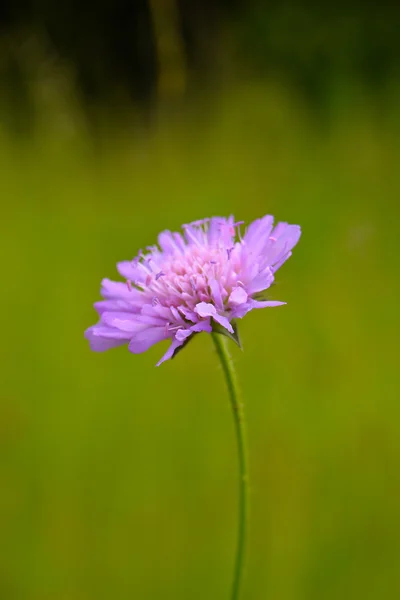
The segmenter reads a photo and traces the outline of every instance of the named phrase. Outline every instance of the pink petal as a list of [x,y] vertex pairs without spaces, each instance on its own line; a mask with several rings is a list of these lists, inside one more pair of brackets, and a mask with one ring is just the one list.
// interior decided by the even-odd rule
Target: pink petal
[[113,299],[131,301],[138,298],[137,294],[141,294],[136,290],[129,290],[126,283],[112,281],[108,279],[102,279],[101,295],[106,299]]
[[103,301],[99,301],[94,303],[94,307],[96,311],[97,311],[99,315],[107,311],[114,311],[132,313],[136,312],[138,310],[138,306],[133,306],[125,300],[105,300]]
[[189,329],[181,329],[176,332],[176,337],[175,335],[176,340],[180,341],[181,342],[185,341],[186,339],[192,335],[192,331]]
[[202,321],[190,327],[190,330],[195,333],[198,333],[204,331],[211,333],[212,329],[212,327],[209,320],[205,320],[207,321]]
[[159,366],[164,362],[172,358],[177,348],[182,345],[183,342],[181,342],[178,340],[174,339],[169,347],[167,351],[163,356],[158,362],[155,366]]
[[184,243],[182,238],[178,233],[174,234],[167,230],[165,230],[159,234],[158,238],[158,242],[163,252],[167,254],[171,254],[180,253],[184,247]]
[[235,287],[229,297],[229,302],[234,305],[244,304],[247,300],[248,296],[245,290],[241,287]]
[[274,276],[271,269],[268,266],[264,271],[258,274],[250,283],[247,287],[247,291],[249,295],[251,295],[257,292],[262,291],[268,289],[274,280]]
[[212,298],[216,306],[217,307],[222,309],[223,305],[220,285],[218,281],[214,279],[209,280],[210,291],[211,289]]
[[136,354],[144,352],[150,348],[153,345],[167,338],[168,334],[165,327],[150,327],[136,333],[132,338],[129,344],[129,351]]
[[251,300],[251,304],[253,308],[258,308],[275,307],[279,306],[287,304],[285,303],[287,302],[273,301],[261,301]]
[[214,317],[216,313],[216,309],[214,305],[213,304],[204,302],[199,302],[201,303],[196,304],[194,311],[201,317]]
[[233,307],[231,313],[232,319],[241,318],[243,318],[248,312],[252,310],[253,306],[252,306],[251,302],[247,301],[246,303]]
[[217,313],[213,317],[214,320],[216,321],[231,333],[234,333],[234,330],[229,321],[227,318],[222,316]]
[[90,342],[90,347],[93,351],[100,352],[128,343],[129,339],[129,334],[107,327],[100,325],[95,325],[85,330],[85,338]]
[[207,316],[211,317],[220,324],[224,327],[230,332],[233,333],[234,331],[228,319],[223,316],[218,314],[213,304],[202,302],[196,305],[195,310],[199,316],[203,317],[207,317]]
[[256,220],[250,224],[246,231],[244,238],[244,242],[250,247],[256,247],[263,244],[270,234],[272,229],[273,223],[273,216],[267,215],[262,218]]

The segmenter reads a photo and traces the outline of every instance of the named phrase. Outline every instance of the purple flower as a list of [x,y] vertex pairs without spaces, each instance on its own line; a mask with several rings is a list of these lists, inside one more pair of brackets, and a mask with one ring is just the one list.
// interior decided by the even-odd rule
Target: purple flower
[[235,319],[240,318],[254,308],[274,307],[285,303],[265,299],[263,293],[273,284],[275,271],[291,256],[291,251],[299,239],[301,231],[299,226],[280,222],[273,229],[273,217],[268,215],[251,223],[242,238],[240,234],[240,223],[235,223],[233,217],[226,218],[216,217],[195,222],[183,226],[183,234],[164,231],[158,237],[158,246],[149,247],[145,255],[141,250],[134,260],[121,262],[117,265],[119,273],[126,279],[125,283],[103,279],[101,293],[104,300],[96,303],[95,307],[100,316],[100,322],[86,330],[85,334],[93,351],[101,351],[128,343],[129,351],[140,354],[159,341],[170,339],[172,343],[157,365],[171,358],[195,333],[217,331],[235,337]]

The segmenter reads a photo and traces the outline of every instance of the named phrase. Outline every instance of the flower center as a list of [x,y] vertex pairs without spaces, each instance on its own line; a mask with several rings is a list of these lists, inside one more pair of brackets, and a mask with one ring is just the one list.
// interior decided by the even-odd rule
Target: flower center
[[222,299],[228,297],[229,293],[228,289],[231,278],[230,273],[234,266],[231,260],[231,251],[216,247],[191,247],[189,251],[181,255],[175,255],[163,262],[160,266],[160,270],[157,274],[149,276],[148,287],[149,292],[164,306],[176,306],[185,305],[192,310],[198,302],[212,302],[212,295],[210,285],[211,281],[217,281],[220,288]]

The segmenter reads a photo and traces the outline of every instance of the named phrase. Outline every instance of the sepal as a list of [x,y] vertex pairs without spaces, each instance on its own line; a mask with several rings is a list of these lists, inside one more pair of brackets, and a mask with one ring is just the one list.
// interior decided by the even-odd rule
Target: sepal
[[233,329],[233,333],[231,333],[217,322],[213,320],[212,329],[213,332],[223,335],[234,341],[237,346],[243,350],[236,321],[231,321],[231,325]]

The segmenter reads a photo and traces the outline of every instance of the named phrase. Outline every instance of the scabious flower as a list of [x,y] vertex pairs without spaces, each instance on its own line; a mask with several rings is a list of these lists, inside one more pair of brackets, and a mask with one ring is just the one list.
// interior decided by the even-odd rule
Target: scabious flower
[[148,247],[145,254],[141,250],[133,260],[118,263],[117,269],[126,282],[115,282],[105,278],[102,282],[101,295],[105,299],[94,304],[100,316],[100,322],[86,330],[85,334],[93,351],[103,351],[126,343],[132,353],[142,353],[157,342],[167,339],[171,340],[171,345],[157,365],[171,358],[195,333],[216,331],[235,337],[235,320],[242,317],[254,308],[275,307],[286,303],[265,299],[265,291],[273,284],[275,271],[291,256],[291,251],[299,239],[301,231],[299,226],[280,222],[273,229],[273,217],[268,215],[251,223],[242,238],[240,231],[241,222],[235,222],[232,216],[228,218],[215,217],[194,222],[183,226],[183,234],[164,230],[158,237],[158,246]]

